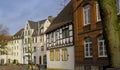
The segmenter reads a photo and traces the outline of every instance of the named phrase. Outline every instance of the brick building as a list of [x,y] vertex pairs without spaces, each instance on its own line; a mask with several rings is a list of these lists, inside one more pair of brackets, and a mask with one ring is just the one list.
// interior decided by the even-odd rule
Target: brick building
[[97,0],[75,0],[73,1],[74,11],[74,29],[75,51],[75,66],[76,70],[103,70],[103,68],[107,66],[108,65],[109,65],[108,59],[107,56],[106,50],[102,33],[102,28],[101,19],[100,15],[99,6],[97,2]]

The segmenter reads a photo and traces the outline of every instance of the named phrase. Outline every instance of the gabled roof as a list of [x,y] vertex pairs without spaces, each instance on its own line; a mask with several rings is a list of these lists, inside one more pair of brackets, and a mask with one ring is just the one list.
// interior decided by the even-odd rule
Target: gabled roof
[[12,36],[2,35],[0,35],[0,47],[6,45],[8,41],[12,40]]
[[73,10],[72,1],[70,1],[65,7],[57,16],[53,21],[47,30],[46,33],[50,32],[60,27],[73,21]]
[[38,33],[39,30],[37,29],[40,29],[42,24],[44,24],[47,19],[43,19],[45,20],[41,20],[37,22],[31,21],[29,21],[30,26],[33,30],[34,28],[34,31],[32,35],[33,36],[37,36],[39,32]]
[[29,20],[28,19],[28,24],[29,24],[31,29],[37,29],[38,27],[38,26],[37,22],[36,22]]
[[0,40],[11,40],[12,38],[12,36],[2,35],[0,35]]
[[21,29],[14,35],[15,39],[23,38],[24,32],[24,28]]

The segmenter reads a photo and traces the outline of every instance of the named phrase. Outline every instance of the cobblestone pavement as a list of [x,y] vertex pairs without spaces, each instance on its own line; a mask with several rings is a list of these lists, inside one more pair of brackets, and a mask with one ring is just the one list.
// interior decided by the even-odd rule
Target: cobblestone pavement
[[[16,66],[18,65],[11,65],[7,66],[0,66],[0,70],[28,70],[26,66],[22,65]],[[33,69],[36,70],[40,70],[37,68]],[[47,70],[45,69],[39,69],[42,70]]]
[[13,65],[15,66],[0,66],[0,70],[26,70],[21,66],[17,66]]

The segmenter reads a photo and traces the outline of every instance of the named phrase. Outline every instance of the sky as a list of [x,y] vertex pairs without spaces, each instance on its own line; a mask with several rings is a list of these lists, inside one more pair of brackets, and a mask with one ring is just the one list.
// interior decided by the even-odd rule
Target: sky
[[[24,27],[28,20],[38,21],[41,20],[45,19],[49,16],[55,16],[53,17],[58,16],[56,15],[60,13],[59,12],[63,9],[64,5],[60,5],[64,3],[64,0],[0,0],[0,24],[1,24],[8,27],[9,29],[9,34],[12,35],[13,35],[22,28],[24,28]],[[70,0],[67,0],[65,3],[67,4]]]

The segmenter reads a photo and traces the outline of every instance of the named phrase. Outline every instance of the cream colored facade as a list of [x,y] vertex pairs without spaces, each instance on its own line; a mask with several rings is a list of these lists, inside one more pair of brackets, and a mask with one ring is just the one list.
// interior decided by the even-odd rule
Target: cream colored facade
[[[45,32],[47,28],[48,28],[51,23],[49,20],[50,19],[44,19],[46,20],[42,20],[37,22],[32,21],[28,21],[26,25],[25,24],[24,32],[23,47],[23,64],[28,64],[29,63],[29,59],[31,59],[27,56],[30,55],[29,50],[29,48],[32,48],[32,61],[34,64],[38,64],[45,65],[46,63],[46,37]],[[31,43],[30,42],[29,40],[31,39]],[[31,44],[31,46],[29,45]]]

